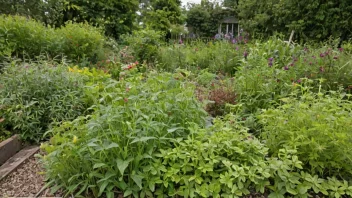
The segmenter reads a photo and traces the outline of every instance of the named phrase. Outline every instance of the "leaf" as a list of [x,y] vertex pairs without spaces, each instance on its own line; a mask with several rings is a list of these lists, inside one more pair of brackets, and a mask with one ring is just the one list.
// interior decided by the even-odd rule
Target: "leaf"
[[106,194],[107,198],[114,198],[114,192],[112,191],[108,191],[110,192],[106,192]]
[[142,189],[142,181],[143,177],[139,175],[131,175],[131,177],[135,183],[139,186],[140,189]]
[[119,146],[119,145],[113,142],[112,143],[108,145],[105,149],[118,148]]
[[145,142],[152,139],[157,139],[154,137],[143,137],[139,138],[135,138],[131,143],[132,145],[132,143],[141,142]]
[[125,191],[123,196],[126,197],[132,194],[132,190],[129,189]]
[[107,165],[103,163],[98,163],[94,165],[93,168],[94,169],[99,168]]
[[168,129],[167,130],[168,133],[172,133],[180,129],[184,129],[181,127],[176,127]]
[[149,184],[149,188],[153,193],[155,190],[155,184],[151,182]]
[[119,159],[117,159],[116,162],[118,168],[122,177],[124,174],[125,169],[128,167],[130,161],[126,161]]
[[100,185],[99,192],[98,196],[100,197],[109,183],[109,181],[105,181]]

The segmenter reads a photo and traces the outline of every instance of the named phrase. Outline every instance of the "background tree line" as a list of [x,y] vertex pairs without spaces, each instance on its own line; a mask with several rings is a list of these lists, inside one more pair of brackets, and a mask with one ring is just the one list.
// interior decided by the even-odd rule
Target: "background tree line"
[[331,36],[345,40],[351,38],[352,34],[352,5],[350,0],[263,0],[223,0],[222,2],[211,0],[204,0],[199,4],[189,4],[185,7],[181,8],[181,0],[89,0],[89,1],[77,0],[0,0],[0,14],[17,14],[27,16],[43,22],[47,25],[56,26],[56,27],[64,25],[67,21],[71,20],[79,22],[87,21],[93,25],[103,27],[107,35],[117,38],[122,34],[129,33],[139,27],[148,28],[164,32],[168,32],[174,27],[183,26],[186,22],[199,36],[212,36],[217,32],[218,22],[226,16],[235,16],[239,18],[241,26],[247,31],[258,37],[265,38],[276,33],[280,33],[288,36],[293,29],[296,32],[295,39],[304,41],[311,40],[326,40]]

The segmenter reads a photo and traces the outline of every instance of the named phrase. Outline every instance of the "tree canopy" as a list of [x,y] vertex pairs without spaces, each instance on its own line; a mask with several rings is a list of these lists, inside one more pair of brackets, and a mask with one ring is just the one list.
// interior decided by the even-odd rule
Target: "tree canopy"
[[276,32],[283,33],[287,35],[293,30],[296,30],[297,39],[308,40],[325,40],[331,36],[336,37],[347,37],[352,35],[352,5],[350,0],[307,0],[303,1],[299,0],[268,0],[264,1],[260,0],[240,0],[237,10],[243,26],[248,30],[254,33],[262,34],[264,36],[269,36]]

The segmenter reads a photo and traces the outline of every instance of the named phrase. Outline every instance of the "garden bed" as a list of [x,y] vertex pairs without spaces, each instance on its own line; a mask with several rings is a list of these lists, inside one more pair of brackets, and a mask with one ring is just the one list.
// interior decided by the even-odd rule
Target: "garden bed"
[[4,164],[7,160],[17,153],[21,148],[22,146],[20,141],[18,135],[15,135],[9,138],[4,141],[0,142],[0,165]]

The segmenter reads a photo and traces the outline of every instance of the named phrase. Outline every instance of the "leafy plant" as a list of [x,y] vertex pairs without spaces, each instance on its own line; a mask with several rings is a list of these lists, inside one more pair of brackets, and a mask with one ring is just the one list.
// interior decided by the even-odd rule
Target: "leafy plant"
[[342,92],[332,92],[328,95],[320,93],[317,94],[305,91],[304,85],[302,88],[303,93],[301,97],[290,97],[281,99],[281,105],[276,108],[271,108],[263,111],[259,118],[260,123],[264,126],[261,136],[266,142],[266,144],[269,148],[272,155],[277,155],[279,149],[289,147],[297,149],[297,155],[300,161],[302,161],[305,169],[310,172],[324,177],[329,176],[338,176],[344,178],[350,178],[352,174],[351,164],[352,154],[349,148],[351,147],[351,140],[350,125],[352,124],[351,113],[352,102],[348,100],[351,96]]
[[65,120],[72,120],[83,113],[87,107],[82,100],[83,89],[86,80],[84,76],[68,72],[67,67],[53,63],[44,62],[37,64],[32,63],[24,64],[14,63],[5,67],[0,79],[0,113],[4,119],[4,124],[6,128],[14,132],[19,133],[24,140],[38,142],[44,138],[43,135],[53,122],[59,122]]
[[49,27],[45,27],[43,24],[32,19],[28,19],[24,17],[16,16],[10,16],[0,15],[0,60],[4,60],[6,57],[17,56],[24,58],[34,59],[43,54],[51,58],[58,56],[64,56],[76,62],[81,62],[85,60],[96,62],[98,60],[104,58],[101,52],[103,52],[103,46],[105,39],[99,30],[90,26],[87,24],[68,23],[63,27],[56,29]]
[[137,58],[140,62],[146,61],[151,63],[156,59],[157,51],[158,53],[158,48],[162,43],[163,32],[148,29],[144,29],[142,30],[135,31],[130,35],[123,35],[121,39],[129,46],[133,52],[133,56]]
[[154,191],[154,196],[161,197],[166,196],[201,197],[239,197],[248,195],[254,192],[260,193],[267,197],[273,198],[294,196],[299,197],[307,197],[317,194],[321,194],[332,197],[339,197],[343,195],[351,195],[352,191],[351,183],[342,180],[338,180],[334,177],[326,179],[319,178],[317,175],[312,175],[302,170],[302,163],[298,158],[296,149],[280,149],[277,156],[267,157],[268,148],[257,139],[247,132],[247,129],[236,123],[236,118],[232,115],[227,115],[223,121],[216,119],[213,126],[207,129],[200,128],[196,125],[191,126],[191,134],[186,138],[176,143],[175,148],[161,149],[159,154],[155,155],[154,163],[150,166],[145,167],[145,171],[149,176],[151,185],[140,195],[147,195]]
[[112,80],[102,88],[91,88],[91,95],[99,96],[95,103],[95,113],[85,117],[81,117],[71,122],[67,122],[47,132],[53,136],[49,144],[42,147],[47,153],[43,158],[44,165],[49,183],[54,189],[61,188],[68,194],[83,195],[92,194],[96,197],[106,196],[113,197],[116,192],[121,192],[126,196],[132,195],[136,197],[141,190],[148,187],[145,182],[150,183],[149,178],[144,173],[143,169],[151,163],[155,152],[160,149],[172,147],[175,141],[181,137],[186,137],[189,133],[188,126],[193,122],[203,126],[206,114],[194,96],[194,88],[191,84],[174,79],[171,74],[163,73],[159,74],[150,74],[146,79],[140,74],[136,74],[121,80],[119,82]]

